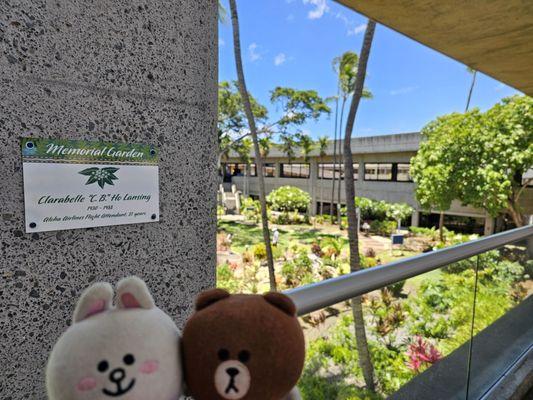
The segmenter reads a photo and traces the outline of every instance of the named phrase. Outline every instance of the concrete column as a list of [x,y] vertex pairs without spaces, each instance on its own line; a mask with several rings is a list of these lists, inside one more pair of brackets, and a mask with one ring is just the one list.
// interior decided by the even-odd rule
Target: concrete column
[[[216,256],[216,203],[217,181],[216,161],[217,35],[217,3],[211,0],[91,1],[67,0],[19,0],[0,3],[0,25],[2,30],[0,118],[0,170],[3,178],[0,193],[0,328],[2,335],[0,350],[1,369],[0,400],[45,399],[44,382],[45,363],[53,344],[70,323],[76,300],[87,285],[100,280],[115,283],[124,276],[135,274],[146,280],[158,305],[167,312],[181,325],[193,308],[193,299],[198,292],[214,285]],[[19,137],[29,136],[154,144],[160,149],[160,201],[161,221],[156,223],[26,234],[24,228],[23,181]]]
[[274,174],[276,178],[279,178],[281,175],[281,164],[280,162],[276,162],[275,165],[275,172]]
[[411,217],[411,226],[416,227],[418,227],[420,222],[420,213],[418,210],[414,210]]
[[495,219],[489,215],[487,214],[485,218],[484,233],[485,236],[488,236],[493,234],[495,229]]
[[319,190],[317,186],[318,178],[318,164],[317,159],[310,159],[310,172],[309,185],[308,185],[310,193],[311,199],[310,215],[315,216],[319,210],[317,209],[318,193]]

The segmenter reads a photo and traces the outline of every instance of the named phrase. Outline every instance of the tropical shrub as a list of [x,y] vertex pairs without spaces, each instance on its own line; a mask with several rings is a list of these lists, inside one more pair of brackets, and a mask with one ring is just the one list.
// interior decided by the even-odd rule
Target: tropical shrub
[[314,242],[311,246],[311,252],[318,257],[322,257],[324,254],[320,245],[316,242]]
[[266,247],[264,243],[261,243],[254,245],[253,250],[254,259],[261,261],[266,259],[267,255],[266,251]]
[[301,214],[297,211],[287,212],[289,211],[284,211],[279,214],[272,217],[271,219],[274,223],[282,225],[295,224],[309,224],[309,216],[306,214]]
[[370,227],[370,231],[379,235],[386,236],[390,236],[397,228],[397,222],[393,221],[386,220],[384,221],[375,220],[371,222]]
[[273,191],[267,196],[267,200],[273,210],[278,211],[294,211],[305,212],[310,204],[311,198],[308,193],[296,187],[290,186],[283,186]]
[[364,253],[364,256],[367,257],[374,258],[376,257],[376,253],[374,249],[375,248],[369,247],[371,248],[366,249]]
[[259,200],[253,200],[250,196],[243,199],[241,206],[241,213],[245,218],[247,220],[253,222],[259,222],[261,217],[261,206]]
[[404,280],[392,284],[388,286],[387,287],[387,288],[391,293],[393,296],[397,298],[402,297],[403,291],[404,286],[406,281]]
[[338,258],[342,252],[343,242],[341,238],[331,237],[325,237],[321,242],[321,246],[324,253],[327,257],[332,258]]
[[232,268],[226,263],[217,266],[217,287],[227,290],[231,293],[235,293],[239,291],[239,284],[237,280],[234,275]]
[[304,284],[313,282],[313,275],[312,262],[308,256],[306,250],[302,249],[294,259],[286,262],[282,265],[281,274],[287,287],[295,287]]

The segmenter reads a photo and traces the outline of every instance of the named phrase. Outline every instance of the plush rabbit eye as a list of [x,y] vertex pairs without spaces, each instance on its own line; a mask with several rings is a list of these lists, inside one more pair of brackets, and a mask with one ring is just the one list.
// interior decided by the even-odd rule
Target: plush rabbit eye
[[250,354],[248,351],[244,350],[240,352],[239,351],[238,357],[239,361],[243,362],[241,363],[246,363],[250,358]]
[[124,363],[127,365],[132,365],[135,361],[135,359],[133,355],[131,354],[126,354],[123,359]]
[[107,361],[105,360],[103,360],[99,362],[97,368],[99,372],[105,372],[109,367],[109,365]]
[[229,359],[229,351],[226,349],[220,349],[218,352],[218,357],[221,361],[225,361]]

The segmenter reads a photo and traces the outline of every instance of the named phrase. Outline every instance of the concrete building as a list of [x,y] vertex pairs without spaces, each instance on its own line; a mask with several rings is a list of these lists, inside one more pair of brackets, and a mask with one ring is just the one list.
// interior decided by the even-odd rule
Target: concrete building
[[[357,196],[395,203],[408,203],[415,209],[412,218],[411,225],[433,226],[438,223],[438,213],[429,213],[421,208],[414,196],[415,185],[409,174],[409,161],[418,151],[422,135],[415,132],[410,133],[354,138],[352,142]],[[332,140],[326,151],[326,156],[320,158],[315,150],[306,162],[298,153],[289,163],[288,157],[277,148],[272,148],[265,160],[265,182],[267,193],[283,185],[296,186],[309,193],[312,199],[311,214],[317,214],[321,202],[325,202],[325,209],[329,210],[332,199],[332,178],[341,172],[340,205],[346,204],[345,191],[341,168],[333,169],[334,149]],[[445,224],[452,229],[491,234],[496,228],[496,221],[482,210],[466,206],[455,200],[450,209],[445,212]],[[242,193],[258,197],[259,191],[254,163],[247,166],[241,162],[236,153],[232,153],[223,165],[225,173],[223,181],[233,183]],[[533,213],[533,189],[528,189],[523,196],[523,204],[528,215]],[[337,204],[338,187],[336,183],[333,205]],[[339,151],[339,142],[337,142],[337,155]]]

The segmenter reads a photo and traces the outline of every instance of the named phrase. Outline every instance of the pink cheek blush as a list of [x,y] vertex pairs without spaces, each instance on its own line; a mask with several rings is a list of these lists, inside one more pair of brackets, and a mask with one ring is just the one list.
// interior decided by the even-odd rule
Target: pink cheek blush
[[151,374],[157,371],[159,367],[159,365],[158,361],[154,360],[148,360],[141,365],[139,369],[140,372],[146,374]]
[[96,380],[94,378],[90,377],[86,377],[81,379],[78,383],[76,387],[78,391],[89,391],[95,388],[97,384]]

